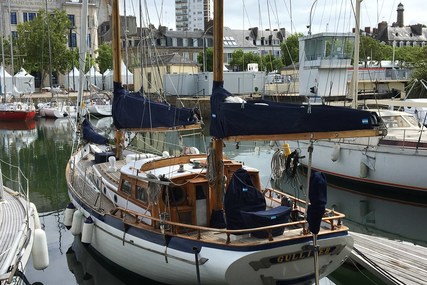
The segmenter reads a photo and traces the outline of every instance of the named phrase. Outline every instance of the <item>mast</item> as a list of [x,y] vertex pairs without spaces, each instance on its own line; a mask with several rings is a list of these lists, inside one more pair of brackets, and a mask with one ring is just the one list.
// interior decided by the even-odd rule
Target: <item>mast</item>
[[[116,84],[121,86],[121,56],[120,33],[120,21],[119,4],[119,0],[112,0],[112,37],[113,59],[113,90],[116,90]],[[116,151],[115,155],[117,159],[120,159],[122,155],[121,143],[123,138],[123,133],[121,130],[117,129],[115,133],[115,139]]]
[[[87,49],[87,29],[88,23],[87,25],[88,5],[88,0],[82,0],[81,24],[80,45],[79,54],[79,67],[80,71],[79,76],[79,87],[77,101],[78,110],[77,119],[79,120],[81,115],[83,102],[83,85],[84,78],[85,64]],[[74,65],[73,70],[74,72]]]
[[[224,66],[223,39],[223,0],[214,0],[214,23],[213,66],[213,75],[214,85],[217,84],[223,85],[223,70]],[[223,139],[213,137],[212,141],[212,145],[214,152],[213,168],[216,172],[214,181],[212,186],[214,193],[213,206],[215,210],[222,210],[222,197],[223,193],[222,189],[223,185],[223,175],[224,171],[222,162],[223,160]]]
[[356,5],[355,26],[355,34],[354,55],[353,69],[352,82],[352,90],[351,88],[352,96],[352,108],[356,110],[358,103],[358,77],[359,65],[360,33],[360,5],[363,0],[356,0]]

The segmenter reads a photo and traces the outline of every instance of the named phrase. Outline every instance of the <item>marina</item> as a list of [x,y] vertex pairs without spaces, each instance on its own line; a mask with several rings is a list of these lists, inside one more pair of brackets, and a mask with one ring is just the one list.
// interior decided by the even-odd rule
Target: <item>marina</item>
[[[32,282],[40,281],[44,284],[59,284],[70,285],[83,284],[83,276],[88,272],[96,276],[94,268],[99,268],[108,272],[115,272],[110,276],[111,280],[119,280],[124,284],[135,284],[128,280],[128,276],[111,270],[104,261],[91,257],[91,253],[86,251],[89,255],[88,260],[78,255],[81,266],[79,270],[74,270],[74,274],[70,271],[67,261],[67,251],[74,241],[74,236],[69,233],[62,223],[64,216],[64,210],[68,202],[66,194],[65,178],[61,170],[65,165],[70,150],[71,126],[67,118],[57,120],[37,118],[36,123],[37,137],[17,153],[13,143],[10,148],[1,152],[1,157],[11,157],[15,160],[19,160],[25,172],[30,173],[31,180],[33,187],[29,197],[37,206],[40,212],[40,221],[46,232],[49,250],[50,266],[43,271],[34,270],[30,259],[26,272],[27,278]],[[419,227],[427,213],[427,209],[408,205],[403,207],[402,211],[395,211],[403,205],[356,194],[329,189],[328,196],[328,206],[333,205],[349,214],[344,222],[353,232],[362,233],[367,236],[381,236],[387,239],[405,241],[409,244],[427,244],[424,234]],[[228,157],[253,165],[256,163],[261,170],[261,185],[267,185],[270,178],[268,171],[274,149],[266,142],[242,142],[238,150],[233,143],[227,143],[224,151]],[[327,284],[336,284],[340,285],[355,284],[389,284],[373,275],[368,278],[375,278],[375,283],[364,276],[371,273],[358,266],[350,271],[355,275],[350,275],[344,268],[331,276],[331,281],[321,280]],[[361,213],[354,201],[366,200],[370,201],[370,210],[376,214],[371,214],[369,219],[362,219],[366,213]],[[378,230],[386,220],[394,221],[394,227],[387,224],[387,229]],[[107,284],[94,278],[93,283],[99,285]],[[420,258],[419,267],[425,265]],[[365,273],[353,273],[359,270]],[[406,220],[398,220],[404,216]],[[204,145],[196,142],[195,145]],[[95,126],[97,120],[93,120]]]
[[[184,33],[161,26],[141,29],[140,36],[152,42],[139,39],[138,52],[132,51],[138,29],[135,16],[127,17],[126,4],[118,0],[106,1],[64,1],[63,20],[72,24],[63,47],[72,66],[70,73],[62,75],[52,63],[51,39],[49,34],[49,76],[40,81],[47,69],[32,77],[23,69],[6,83],[4,54],[1,90],[4,94],[0,109],[0,163],[0,285],[60,284],[65,285],[128,285],[133,284],[180,285],[285,285],[423,285],[427,279],[427,228],[423,227],[427,213],[427,182],[422,172],[427,154],[426,119],[421,110],[405,103],[400,108],[377,101],[368,106],[367,99],[393,98],[405,100],[418,83],[427,91],[427,81],[416,79],[408,86],[408,74],[420,71],[400,58],[395,60],[396,41],[401,35],[394,32],[380,39],[388,31],[411,32],[411,40],[398,42],[398,47],[411,46],[411,51],[424,49],[425,27],[420,24],[403,27],[403,4],[397,5],[397,22],[388,27],[387,22],[378,23],[378,30],[360,27],[362,0],[342,6],[339,27],[313,34],[317,0],[311,6],[307,35],[296,34],[292,43],[286,29],[249,28],[247,36],[238,40],[224,24],[224,10],[231,9],[233,3],[220,0],[200,1],[211,16],[205,15],[204,27]],[[377,61],[360,51],[370,37],[383,42],[388,51],[393,49],[392,65],[382,67],[384,55]],[[161,58],[157,52],[142,51],[149,45],[174,50],[154,71],[154,61],[143,54]],[[111,46],[112,65],[107,67],[94,53],[101,42]],[[9,3],[10,42],[22,15],[11,11]],[[26,76],[27,94],[17,92],[20,75]],[[249,51],[258,56],[240,65],[238,56]],[[289,55],[295,73],[281,68]],[[189,12],[196,8],[185,1],[175,1],[177,10],[184,2]],[[31,29],[24,12],[26,35],[37,35]],[[90,37],[102,31],[103,35],[92,42]],[[41,92],[33,92],[36,79]],[[299,53],[299,62],[295,65],[292,58]],[[268,69],[263,62],[267,59],[272,62]],[[32,20],[40,19],[34,12]]]

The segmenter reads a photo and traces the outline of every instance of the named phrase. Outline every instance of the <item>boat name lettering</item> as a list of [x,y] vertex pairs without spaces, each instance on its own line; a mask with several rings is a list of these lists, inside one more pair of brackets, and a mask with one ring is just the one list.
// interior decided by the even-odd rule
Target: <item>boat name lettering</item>
[[[258,261],[253,261],[249,263],[252,268],[257,271],[262,268],[268,268],[273,265],[278,264],[300,260],[314,256],[314,252],[311,250],[304,250],[296,252],[282,255],[271,257],[267,257],[262,259]],[[339,254],[344,246],[330,246],[328,247],[323,247],[319,248],[319,256],[324,255],[331,254]]]

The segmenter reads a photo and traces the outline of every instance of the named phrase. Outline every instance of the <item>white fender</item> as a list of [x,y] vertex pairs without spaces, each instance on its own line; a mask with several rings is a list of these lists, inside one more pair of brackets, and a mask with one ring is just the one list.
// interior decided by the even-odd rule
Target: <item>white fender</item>
[[331,156],[331,160],[334,162],[338,160],[339,160],[340,154],[340,145],[334,145]]
[[73,215],[73,217],[71,229],[71,233],[75,236],[81,234],[83,221],[83,214],[81,211],[77,210],[76,210]]
[[49,263],[49,259],[47,241],[45,232],[42,229],[38,228],[40,229],[35,229],[34,236],[34,240],[32,250],[32,260],[34,269],[39,270],[43,270],[48,267]]
[[68,230],[70,229],[72,225],[73,215],[76,209],[74,205],[71,203],[69,203],[64,211],[64,222],[63,220],[64,225]]
[[82,235],[81,240],[82,244],[90,244],[92,239],[93,231],[94,227],[94,223],[91,217],[88,217],[85,221],[83,225],[82,231]]
[[368,177],[369,172],[369,168],[365,163],[361,161],[360,164],[360,171],[359,176],[360,178],[364,178]]

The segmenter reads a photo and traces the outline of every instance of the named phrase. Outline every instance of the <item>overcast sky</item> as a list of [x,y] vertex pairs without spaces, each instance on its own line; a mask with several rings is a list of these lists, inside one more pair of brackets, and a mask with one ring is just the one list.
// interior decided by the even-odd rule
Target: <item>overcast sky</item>
[[[257,26],[262,29],[286,28],[288,32],[307,34],[310,21],[310,11],[313,6],[311,20],[312,33],[325,32],[350,32],[354,24],[354,15],[352,6],[353,0],[319,0],[313,5],[314,0],[224,0],[224,25],[233,29],[246,29]],[[419,23],[427,25],[427,0],[364,0],[361,4],[361,28],[368,27],[376,27],[378,22],[387,21],[390,25],[397,20],[397,7],[400,2],[404,5],[404,24],[407,25]],[[146,3],[150,19],[142,21],[149,22],[157,26],[161,24],[175,30],[175,0],[122,0],[126,2],[126,14],[139,16],[139,2]],[[124,14],[123,7],[120,14]]]

